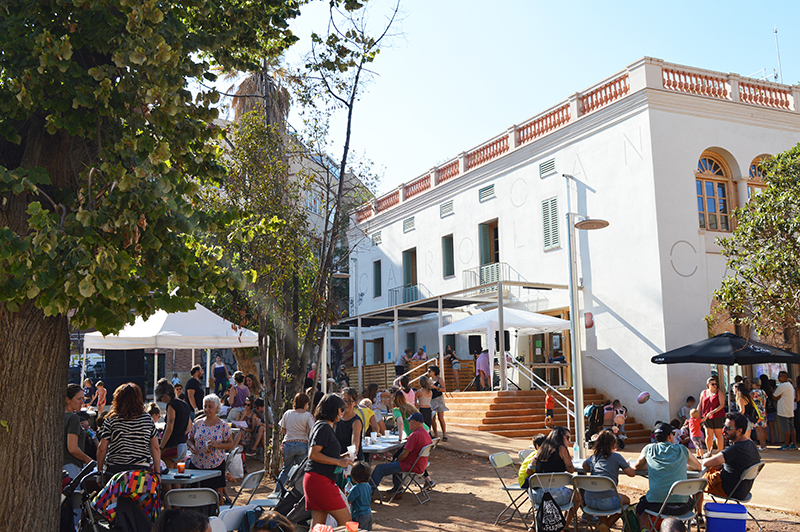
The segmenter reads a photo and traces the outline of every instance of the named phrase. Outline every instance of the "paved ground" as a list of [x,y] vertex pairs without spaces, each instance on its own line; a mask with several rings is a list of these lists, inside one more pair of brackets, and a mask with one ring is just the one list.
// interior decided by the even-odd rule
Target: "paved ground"
[[[778,510],[800,516],[800,451],[778,451],[776,446],[770,446],[767,451],[761,453],[762,460],[767,464],[754,484],[752,491],[753,498],[749,505],[771,510]],[[441,448],[486,459],[492,453],[505,451],[516,457],[518,451],[531,445],[529,440],[506,438],[486,432],[470,431],[454,427],[448,431],[448,441],[440,444]],[[620,485],[629,485],[642,490],[647,490],[647,479],[643,477],[631,478],[624,475],[620,477]],[[637,457],[644,445],[638,444],[626,447],[621,453],[627,458]]]

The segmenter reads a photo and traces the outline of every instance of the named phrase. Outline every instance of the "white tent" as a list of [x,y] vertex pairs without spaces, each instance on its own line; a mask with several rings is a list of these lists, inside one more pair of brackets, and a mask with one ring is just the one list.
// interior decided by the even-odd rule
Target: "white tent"
[[[496,309],[469,316],[444,327],[439,328],[440,345],[444,345],[442,336],[450,334],[487,331],[487,340],[492,362],[497,356],[493,334],[501,328],[501,318],[503,329],[516,329],[523,334],[535,334],[559,332],[570,328],[570,322],[559,318],[517,309],[502,307],[502,314]],[[500,363],[502,380],[506,372],[506,359],[501,357]],[[507,351],[509,346],[504,346]]]
[[[195,309],[187,312],[169,313],[161,309],[146,320],[138,316],[134,324],[125,326],[118,334],[105,336],[98,332],[89,333],[84,336],[84,354],[89,349],[110,349],[115,350],[153,348],[157,357],[159,349],[182,349],[242,348],[258,346],[258,333],[234,324],[217,315],[201,305],[196,303]],[[82,377],[85,371],[85,356]],[[157,377],[157,362],[154,368]],[[207,379],[210,370],[207,366]]]

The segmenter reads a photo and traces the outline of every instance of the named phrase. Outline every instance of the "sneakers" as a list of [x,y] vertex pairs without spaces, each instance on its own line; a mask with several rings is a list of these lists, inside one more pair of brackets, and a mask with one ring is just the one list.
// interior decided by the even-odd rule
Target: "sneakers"
[[777,449],[780,451],[786,451],[792,449],[792,446],[788,445],[784,445],[780,447]]
[[437,484],[435,481],[431,480],[430,481],[426,481],[424,489],[426,490],[424,491],[432,491],[433,489]]
[[789,450],[797,450],[797,446],[795,444],[791,444],[789,447]]

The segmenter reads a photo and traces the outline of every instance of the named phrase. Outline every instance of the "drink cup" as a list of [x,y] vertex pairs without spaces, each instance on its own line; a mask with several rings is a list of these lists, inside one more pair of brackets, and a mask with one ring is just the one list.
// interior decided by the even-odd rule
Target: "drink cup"
[[184,474],[185,472],[185,462],[183,461],[181,461],[177,463],[177,469],[179,474]]
[[347,449],[349,454],[352,459],[355,460],[356,456],[356,447],[355,445],[351,445],[347,447]]
[[378,433],[376,432],[371,432],[370,434],[370,438],[372,442],[376,442],[378,437]]
[[346,532],[357,532],[359,531],[359,527],[357,522],[349,521],[350,522],[346,522]]

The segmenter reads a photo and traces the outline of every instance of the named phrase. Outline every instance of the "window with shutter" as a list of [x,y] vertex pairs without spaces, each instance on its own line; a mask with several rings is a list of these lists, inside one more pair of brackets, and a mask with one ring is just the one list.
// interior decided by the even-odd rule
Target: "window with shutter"
[[482,202],[486,201],[495,197],[495,193],[494,184],[479,189],[479,201]]
[[382,294],[381,266],[381,261],[373,261],[373,291],[374,297],[380,297]]
[[443,277],[447,277],[454,276],[454,264],[453,241],[453,234],[442,237],[442,246],[443,268]]
[[479,251],[480,255],[479,257],[481,266],[487,264],[491,263],[491,249],[490,228],[489,224],[479,224]]
[[450,200],[441,204],[440,205],[440,219],[445,217],[453,214],[454,212],[453,200]]
[[408,218],[403,221],[403,233],[407,233],[415,229],[415,220],[413,216],[409,218]]
[[544,162],[539,165],[540,179],[553,174],[556,173],[555,159],[551,159]]
[[380,231],[373,233],[372,239],[373,245],[378,245],[382,243],[382,239]]
[[553,197],[542,202],[542,216],[543,238],[543,246],[544,250],[554,249],[560,247],[558,208],[557,197]]

